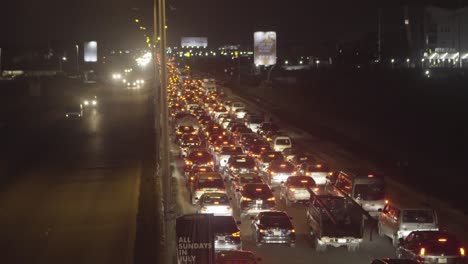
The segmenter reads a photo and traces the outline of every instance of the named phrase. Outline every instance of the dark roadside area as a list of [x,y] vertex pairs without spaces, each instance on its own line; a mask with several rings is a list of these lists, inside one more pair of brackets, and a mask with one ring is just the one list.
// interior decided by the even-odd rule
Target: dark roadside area
[[468,156],[467,148],[468,122],[467,123],[468,105],[467,75],[450,75],[445,72],[431,70],[431,78],[426,78],[422,70],[338,69],[315,69],[302,72],[273,72],[273,88],[259,88],[259,78],[243,78],[242,86],[236,85],[235,92],[252,99],[259,99],[273,106],[274,114],[322,139],[330,140],[359,155],[380,165],[385,171],[389,172],[401,182],[432,196],[447,202],[466,213],[468,209],[463,197],[465,160]]
[[[51,145],[55,144],[53,138],[57,134],[56,127],[59,122],[64,119],[65,109],[71,105],[79,104],[83,97],[98,95],[100,105],[106,103],[106,98],[114,94],[119,95],[118,91],[111,89],[104,84],[84,84],[80,80],[60,77],[56,78],[26,79],[0,82],[0,130],[2,151],[0,153],[0,190],[16,181],[15,175],[26,169],[25,164],[31,164],[37,162],[37,157],[46,154]],[[142,167],[139,191],[137,223],[134,248],[134,263],[157,263],[160,258],[160,227],[155,190],[154,167],[154,130],[141,131],[143,137],[147,138],[150,143],[142,151]],[[147,102],[148,114],[145,118],[148,123],[153,123],[154,118],[152,110],[154,104],[150,94]]]

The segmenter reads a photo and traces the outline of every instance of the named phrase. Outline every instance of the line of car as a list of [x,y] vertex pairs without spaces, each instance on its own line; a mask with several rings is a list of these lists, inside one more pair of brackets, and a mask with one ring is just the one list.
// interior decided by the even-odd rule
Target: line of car
[[[437,215],[435,211],[429,208],[399,206],[386,199],[383,177],[365,169],[357,169],[333,171],[323,161],[293,145],[291,137],[281,131],[278,125],[265,118],[262,113],[249,112],[243,103],[232,101],[225,95],[212,90],[203,90],[202,80],[181,80],[172,75],[168,93],[171,121],[173,127],[174,143],[180,146],[180,156],[184,161],[184,170],[191,203],[197,206],[197,212],[214,214],[218,222],[216,226],[215,249],[226,255],[225,249],[237,251],[243,249],[238,220],[249,216],[254,240],[259,247],[266,243],[283,243],[293,247],[297,244],[295,230],[288,212],[276,210],[277,204],[274,193],[278,191],[280,200],[288,207],[298,203],[307,207],[306,216],[311,238],[317,251],[324,251],[329,246],[337,247],[346,246],[350,252],[358,250],[365,230],[371,223],[376,223],[379,235],[390,237],[399,258],[424,263],[464,263],[465,251],[459,240],[445,231],[439,230]],[[397,260],[375,260],[390,264]]]

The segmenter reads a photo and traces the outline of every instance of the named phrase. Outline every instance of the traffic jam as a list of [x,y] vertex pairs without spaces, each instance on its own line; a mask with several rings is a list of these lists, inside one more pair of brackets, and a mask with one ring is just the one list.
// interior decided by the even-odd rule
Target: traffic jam
[[[294,251],[301,246],[327,260],[327,254],[355,254],[364,249],[362,245],[381,247],[382,240],[389,255],[369,258],[367,263],[466,263],[465,247],[460,239],[440,227],[437,212],[430,207],[401,205],[389,200],[383,176],[369,169],[346,169],[333,167],[312,153],[308,152],[290,136],[280,122],[274,121],[263,112],[251,109],[244,103],[214,88],[211,80],[181,74],[175,66],[169,66],[168,102],[172,151],[179,181],[178,199],[182,199],[184,213],[213,214],[214,245],[217,263],[270,263],[265,256],[266,249],[283,258],[277,262],[312,263],[313,259],[292,260],[299,257]],[[347,260],[331,260],[330,263],[348,263]]]

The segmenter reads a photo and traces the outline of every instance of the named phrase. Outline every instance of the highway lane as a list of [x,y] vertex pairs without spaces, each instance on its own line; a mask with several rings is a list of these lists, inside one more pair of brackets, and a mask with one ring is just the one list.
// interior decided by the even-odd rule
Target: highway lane
[[[374,231],[372,241],[370,241],[369,233],[366,233],[364,242],[359,251],[354,253],[347,252],[346,248],[330,248],[324,253],[315,252],[308,236],[305,208],[300,206],[288,208],[280,201],[276,190],[277,209],[287,211],[289,215],[293,217],[292,221],[298,238],[296,248],[290,248],[284,245],[265,245],[259,248],[253,242],[249,218],[242,219],[241,232],[244,249],[251,250],[260,256],[267,263],[308,263],[312,262],[323,263],[367,263],[376,258],[395,257],[395,250],[388,238],[380,238]],[[334,169],[350,167],[366,167],[381,172],[377,166],[371,162],[345,150],[332,142],[324,141],[288,124],[286,120],[280,120],[276,116],[272,116],[273,120],[277,121],[282,129],[291,136],[297,145],[306,146],[305,150],[309,151],[328,163]],[[189,203],[189,194],[185,186],[185,179],[182,172],[182,160],[177,158],[178,147],[173,145],[174,164],[177,169],[175,176],[178,180],[178,202],[182,213],[194,213],[197,208]],[[427,198],[416,193],[406,186],[402,186],[392,180],[388,180],[389,187],[389,199],[401,202],[401,200],[413,200],[417,203],[427,202]],[[459,217],[459,212],[450,212],[450,210],[444,210],[441,215],[441,225],[463,237],[466,232],[465,228],[467,223],[464,219]],[[235,99],[245,102],[249,108],[264,112],[268,110],[248,100],[232,95]],[[457,216],[456,220],[452,218],[452,214]]]
[[60,114],[41,135],[28,135],[42,142],[21,147],[30,149],[23,154],[31,156],[21,159],[20,169],[11,171],[10,181],[0,187],[0,243],[1,253],[0,262],[5,263],[133,263],[140,180],[142,173],[146,171],[147,161],[153,158],[148,148],[152,148],[151,130],[152,120],[150,101],[145,93],[138,94],[112,93],[105,91],[101,96],[98,109],[86,111],[82,121],[60,118],[65,114],[59,109]]

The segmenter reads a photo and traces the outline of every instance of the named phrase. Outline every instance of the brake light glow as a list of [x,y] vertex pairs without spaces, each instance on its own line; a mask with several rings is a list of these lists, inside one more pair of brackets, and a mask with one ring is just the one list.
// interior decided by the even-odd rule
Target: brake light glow
[[288,189],[293,192],[296,191],[296,190],[297,189],[293,188]]
[[290,231],[291,233],[295,233],[295,229],[291,229]]
[[257,188],[255,189],[257,192],[261,192],[263,190],[261,188]]
[[389,202],[389,200],[385,200],[385,204],[388,204]]
[[271,197],[266,200],[270,201],[274,201],[275,199],[275,197]]
[[323,166],[321,164],[317,164],[316,166],[317,168],[321,168]]
[[439,237],[438,242],[447,242],[447,239],[445,238],[440,238]]
[[206,211],[208,209],[206,207],[202,207],[201,210],[202,211]]
[[369,174],[368,177],[369,178],[373,178],[375,176],[373,174]]
[[215,205],[219,205],[219,202],[217,201],[214,202]]
[[237,232],[230,234],[234,237],[240,237],[240,231]]
[[306,180],[302,180],[299,182],[304,183],[308,183],[308,181]]
[[421,248],[419,254],[420,256],[424,256],[426,252],[425,248]]
[[461,256],[465,256],[465,250],[462,246],[460,249],[460,254]]
[[251,201],[251,199],[247,197],[242,197],[242,200],[245,201]]

